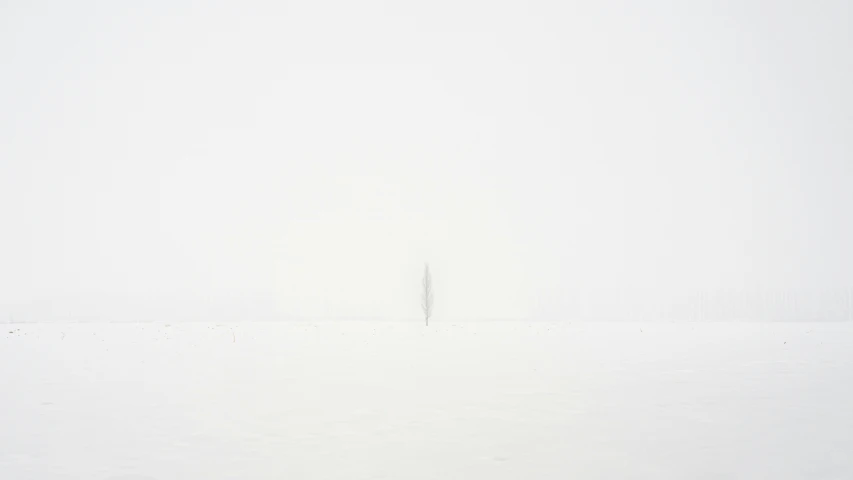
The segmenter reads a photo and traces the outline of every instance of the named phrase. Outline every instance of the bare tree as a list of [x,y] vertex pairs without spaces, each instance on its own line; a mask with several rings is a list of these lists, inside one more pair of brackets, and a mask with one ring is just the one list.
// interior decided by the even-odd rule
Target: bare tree
[[431,275],[428,264],[425,263],[424,274],[422,281],[422,309],[425,316],[425,324],[428,326],[429,319],[432,315],[433,299]]

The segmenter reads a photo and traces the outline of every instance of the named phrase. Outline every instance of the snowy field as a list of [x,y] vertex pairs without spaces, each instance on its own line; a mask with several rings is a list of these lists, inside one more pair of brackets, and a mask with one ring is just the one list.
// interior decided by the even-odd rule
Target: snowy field
[[147,480],[280,479],[776,479],[853,479],[853,323],[797,324],[617,324],[471,323],[451,325],[437,321],[427,329],[418,323],[364,322],[204,324],[4,324],[0,342],[0,480],[103,479]]

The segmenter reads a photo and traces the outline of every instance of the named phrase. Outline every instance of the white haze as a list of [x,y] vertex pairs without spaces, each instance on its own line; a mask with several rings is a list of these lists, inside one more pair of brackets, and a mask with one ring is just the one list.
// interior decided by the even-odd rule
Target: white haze
[[[853,10],[849,1],[784,2],[444,1],[420,2],[191,2],[173,0],[140,2],[0,2],[0,316],[19,319],[262,317],[406,318],[419,316],[418,286],[424,261],[429,261],[434,275],[436,319],[555,318],[577,310],[577,298],[653,298],[659,307],[726,292],[808,291],[842,309],[853,280],[853,60],[850,53]],[[618,303],[609,305],[615,318],[631,309]],[[786,302],[777,303],[769,316],[784,313]],[[817,308],[810,317],[832,316]]]

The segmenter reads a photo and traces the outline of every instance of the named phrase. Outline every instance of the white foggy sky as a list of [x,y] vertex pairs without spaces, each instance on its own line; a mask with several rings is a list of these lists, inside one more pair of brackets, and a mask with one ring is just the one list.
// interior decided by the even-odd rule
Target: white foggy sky
[[650,289],[669,294],[715,288],[847,288],[853,277],[853,73],[850,2],[477,1],[387,2],[190,2],[171,0],[142,2],[0,2],[0,313],[47,310],[57,316],[137,308],[156,314],[215,311],[228,305],[250,316],[255,311],[287,316],[416,317],[422,262],[432,264],[438,318],[529,317],[560,312],[569,293],[581,289]]

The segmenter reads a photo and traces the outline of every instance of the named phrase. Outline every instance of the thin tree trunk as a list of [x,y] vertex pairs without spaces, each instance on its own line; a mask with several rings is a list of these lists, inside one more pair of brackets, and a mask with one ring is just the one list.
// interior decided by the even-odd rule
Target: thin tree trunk
[[432,290],[431,275],[428,264],[425,264],[424,274],[422,282],[423,291],[422,294],[422,307],[425,317],[425,326],[428,326],[429,318],[431,316],[433,300]]

